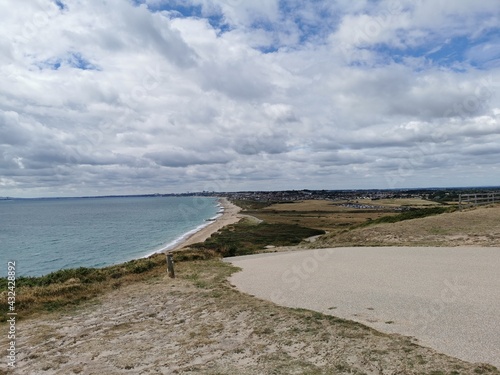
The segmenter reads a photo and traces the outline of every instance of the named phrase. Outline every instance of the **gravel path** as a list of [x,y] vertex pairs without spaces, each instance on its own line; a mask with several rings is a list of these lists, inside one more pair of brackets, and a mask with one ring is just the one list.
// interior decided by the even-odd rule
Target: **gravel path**
[[375,248],[342,248],[310,250],[230,258],[226,261],[244,269],[232,276],[230,281],[242,291],[285,306],[305,308],[360,322],[383,332],[398,333],[417,338],[420,344],[431,347],[443,353],[471,362],[484,362],[500,367],[500,248],[483,248],[461,247],[444,248],[400,247],[379,247]]

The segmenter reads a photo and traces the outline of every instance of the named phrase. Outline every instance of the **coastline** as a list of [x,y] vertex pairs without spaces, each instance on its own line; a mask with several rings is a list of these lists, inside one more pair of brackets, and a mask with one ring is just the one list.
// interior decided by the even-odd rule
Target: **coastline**
[[165,253],[180,250],[187,247],[192,244],[202,242],[209,238],[214,233],[228,225],[238,222],[242,217],[239,213],[241,208],[231,203],[224,197],[218,198],[218,200],[223,210],[222,214],[213,221],[199,230],[186,236],[186,237],[172,247],[160,250],[158,253]]
[[[437,351],[411,337],[391,333],[383,334],[354,321],[360,319],[392,329],[412,321],[423,328],[439,322],[446,332],[455,319],[447,319],[447,314],[462,314],[465,318],[476,315],[468,309],[481,304],[470,298],[471,293],[488,289],[477,285],[465,272],[466,282],[442,271],[463,272],[456,268],[458,246],[450,249],[454,261],[430,259],[430,267],[439,268],[437,272],[424,267],[432,277],[419,278],[412,267],[416,262],[406,262],[398,268],[394,254],[390,254],[390,263],[378,254],[382,249],[378,246],[375,251],[367,249],[363,259],[351,259],[352,269],[346,268],[348,258],[338,253],[342,248],[302,251],[290,253],[245,256],[245,262],[265,258],[253,275],[253,286],[263,285],[275,303],[291,294],[295,302],[302,294],[323,305],[320,312],[303,307],[290,309],[268,301],[257,294],[242,291],[231,280],[246,271],[237,272],[237,268],[225,266],[219,257],[179,257],[176,267],[176,279],[171,279],[165,271],[165,255],[139,261],[129,267],[121,266],[91,273],[76,271],[47,285],[19,285],[18,302],[23,319],[19,321],[16,329],[22,333],[16,345],[17,362],[15,371],[22,373],[108,373],[119,374],[156,372],[160,369],[169,372],[224,373],[322,373],[378,373],[382,367],[389,372],[450,374],[457,373],[500,375],[498,370],[487,364],[465,362]],[[377,301],[388,302],[381,294],[385,291],[394,294],[394,284],[398,288],[411,287],[410,293],[395,293],[396,302],[387,304],[392,310],[400,304],[404,307],[412,306],[405,298],[413,300],[422,316],[404,315],[403,320],[396,318]],[[474,262],[464,262],[467,269],[495,270],[494,262],[485,267],[475,263],[480,260],[474,253]],[[377,293],[360,294],[355,287],[363,281]],[[282,261],[273,268],[271,260],[281,256],[294,257],[293,264]],[[475,220],[456,222],[445,216],[440,219],[447,224],[451,221],[459,229]],[[423,287],[410,278],[414,276],[425,283],[438,281],[435,288]],[[346,303],[339,291],[343,280],[347,286]],[[495,235],[498,221],[492,220],[490,232],[475,232]],[[422,297],[421,290],[431,290],[430,305]],[[246,225],[233,225],[238,233],[247,234]],[[359,246],[345,251],[351,256],[363,251]],[[0,364],[0,375],[7,375],[8,368],[6,362]],[[476,275],[484,278],[490,287],[493,276],[481,273]],[[353,290],[360,298],[361,304],[353,307]],[[253,217],[238,209],[237,218]],[[475,343],[468,331],[464,343]],[[296,274],[283,280],[283,270]],[[213,234],[214,221],[205,221],[204,227],[210,226]],[[350,307],[348,321],[340,314]],[[277,276],[277,282],[265,281],[271,275]],[[372,268],[382,275],[366,271],[364,266]],[[327,279],[335,284],[334,294],[330,283],[323,283]],[[480,311],[493,313],[498,310],[487,308]],[[216,196],[211,204],[222,204]],[[476,294],[483,304],[488,299]],[[315,279],[319,279],[319,286],[311,286]],[[2,324],[9,325],[5,314]],[[240,259],[228,258],[229,264]],[[413,227],[428,228],[423,223]],[[451,343],[460,342],[455,335]],[[388,248],[392,252],[401,252],[394,248]],[[425,250],[418,246],[418,254]],[[443,303],[443,289],[447,298]],[[298,259],[302,253],[307,259]],[[384,279],[389,287],[383,288]],[[433,258],[438,253],[432,249]]]

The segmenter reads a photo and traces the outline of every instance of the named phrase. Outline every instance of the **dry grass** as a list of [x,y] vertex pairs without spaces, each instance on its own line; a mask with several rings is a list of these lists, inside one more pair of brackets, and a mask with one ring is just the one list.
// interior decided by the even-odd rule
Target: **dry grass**
[[280,203],[271,205],[262,209],[248,209],[243,212],[253,216],[272,224],[296,224],[305,227],[317,229],[335,233],[355,225],[361,224],[369,220],[373,220],[384,216],[397,214],[393,208],[381,209],[377,210],[373,209],[356,209],[340,206],[341,202],[335,202],[323,200],[308,200],[291,203]]
[[424,207],[441,206],[442,204],[436,202],[423,199],[419,198],[403,198],[399,199],[385,199],[375,200],[365,199],[359,200],[359,203],[364,204],[368,204],[379,205],[389,207],[411,206],[414,207]]
[[[18,312],[18,319],[24,319],[34,314],[57,310],[69,306],[75,306],[85,301],[89,300],[120,286],[140,281],[163,273],[165,269],[165,255],[155,255],[145,259],[141,259],[114,266],[98,269],[83,268],[57,271],[42,277],[21,277],[16,280],[16,312]],[[2,279],[1,283],[0,304],[1,311],[0,322],[5,322],[7,318],[6,312],[8,311],[7,296],[6,279]]]
[[261,209],[264,211],[308,211],[329,212],[352,211],[352,208],[342,206],[343,204],[354,203],[363,205],[376,206],[382,208],[392,209],[398,207],[423,207],[442,206],[442,204],[436,202],[418,198],[400,198],[396,199],[384,199],[370,200],[372,199],[346,200],[333,201],[327,200],[309,200],[272,204]]
[[486,206],[432,216],[389,224],[378,224],[364,228],[360,228],[327,235],[311,246],[318,247],[361,246],[464,246],[500,246],[500,205]]
[[226,281],[235,268],[215,259],[181,262],[176,264],[177,277],[174,281],[163,274],[156,274],[137,282],[123,285],[99,298],[96,302],[83,304],[80,308],[41,316],[19,323],[18,330],[22,339],[19,348],[19,373],[40,374],[104,373],[109,375],[134,373],[149,374],[402,374],[471,374],[475,373],[500,374],[490,366],[471,364],[439,354],[430,349],[417,346],[408,338],[395,335],[386,335],[356,323],[306,310],[284,308],[239,292]]
[[306,201],[301,201],[282,203],[277,203],[264,208],[263,211],[278,211],[283,212],[298,211],[309,212],[313,211],[320,212],[336,212],[339,210],[338,203],[341,202],[335,201],[336,202],[325,200],[304,200]]

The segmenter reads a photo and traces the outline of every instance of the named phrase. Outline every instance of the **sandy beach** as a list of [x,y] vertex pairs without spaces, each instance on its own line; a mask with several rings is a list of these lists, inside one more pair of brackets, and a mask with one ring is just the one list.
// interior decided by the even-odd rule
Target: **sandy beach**
[[241,208],[235,205],[230,202],[225,198],[219,198],[219,201],[224,210],[221,216],[207,226],[203,228],[199,231],[186,238],[186,240],[180,243],[175,247],[164,252],[178,250],[189,247],[190,245],[204,241],[210,237],[214,233],[226,226],[235,223],[239,221],[242,217],[239,213],[241,210]]

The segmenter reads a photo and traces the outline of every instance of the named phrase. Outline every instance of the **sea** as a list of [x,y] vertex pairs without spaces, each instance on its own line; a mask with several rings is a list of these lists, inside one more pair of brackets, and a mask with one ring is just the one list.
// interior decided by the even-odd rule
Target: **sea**
[[147,256],[174,247],[190,235],[210,224],[211,220],[220,216],[222,209],[216,198],[204,197],[177,197],[149,196],[145,197],[66,198],[52,199],[24,199],[0,200],[0,276],[7,276],[7,262],[14,261],[16,265],[16,276],[41,276],[60,269],[83,267],[104,267]]

